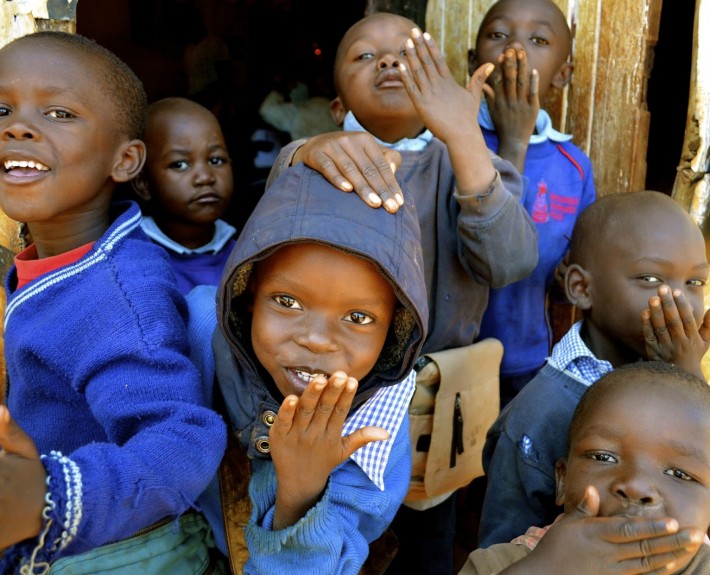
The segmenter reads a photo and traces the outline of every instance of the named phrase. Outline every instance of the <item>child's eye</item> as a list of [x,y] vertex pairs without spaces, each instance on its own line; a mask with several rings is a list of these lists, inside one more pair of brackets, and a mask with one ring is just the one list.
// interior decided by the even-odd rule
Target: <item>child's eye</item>
[[218,166],[226,164],[230,161],[229,160],[225,158],[221,157],[211,157],[209,160],[209,164],[214,166]]
[[662,283],[663,280],[657,276],[651,275],[644,275],[646,276],[641,276],[640,278],[643,282],[656,284],[654,283]]
[[189,164],[187,161],[183,160],[177,160],[179,161],[171,162],[168,167],[173,170],[184,171],[188,169],[189,168]]
[[705,286],[706,282],[705,280],[695,279],[687,281],[687,285],[689,285],[695,287],[701,287]]
[[619,461],[612,455],[608,453],[604,452],[594,452],[587,455],[591,460],[609,463],[615,463]]
[[61,119],[70,119],[75,117],[73,114],[65,110],[53,110],[49,112],[48,111],[47,115],[54,118]]
[[366,325],[374,322],[374,318],[366,313],[360,312],[352,312],[345,316],[345,320],[354,323],[358,325]]
[[0,116],[9,116],[11,112],[9,108],[5,106],[0,106]]
[[368,60],[374,58],[374,54],[373,53],[365,52],[367,53],[360,54],[357,58],[357,60]]
[[544,46],[549,45],[549,43],[545,38],[539,37],[531,37],[530,39],[533,44],[541,45]]
[[294,298],[290,296],[286,295],[276,295],[273,299],[280,305],[289,309],[301,310],[302,308],[299,302]]
[[682,470],[677,468],[672,468],[665,470],[666,474],[679,479],[686,481],[694,481],[694,478]]
[[488,34],[488,37],[492,39],[504,39],[508,36],[504,33],[495,31],[497,32],[492,32]]

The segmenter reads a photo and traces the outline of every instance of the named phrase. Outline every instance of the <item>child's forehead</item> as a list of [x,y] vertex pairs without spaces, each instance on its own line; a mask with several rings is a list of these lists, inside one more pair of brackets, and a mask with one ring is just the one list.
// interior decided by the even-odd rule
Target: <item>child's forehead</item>
[[373,41],[391,38],[397,38],[401,36],[409,37],[411,29],[415,27],[415,23],[401,16],[387,13],[377,13],[366,18],[360,21],[350,28],[341,41],[341,49],[347,50],[356,42],[369,40]]
[[550,0],[500,0],[489,9],[481,23],[481,28],[496,20],[512,20],[525,17],[536,23],[549,25],[554,32],[561,35],[569,35],[569,26],[564,15],[557,5]]

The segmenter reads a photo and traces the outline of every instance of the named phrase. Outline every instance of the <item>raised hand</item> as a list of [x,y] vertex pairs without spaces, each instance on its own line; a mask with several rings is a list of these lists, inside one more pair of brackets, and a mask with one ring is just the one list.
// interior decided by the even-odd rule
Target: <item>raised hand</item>
[[270,432],[271,454],[277,477],[277,493],[273,529],[280,529],[294,524],[318,501],[333,470],[352,455],[359,448],[373,441],[386,440],[389,436],[386,430],[376,427],[364,427],[345,437],[341,436],[343,426],[357,389],[357,380],[338,370],[326,380],[326,376],[318,376],[312,380],[300,398],[293,395],[286,397],[280,408]]
[[45,496],[47,491],[46,472],[33,441],[11,417],[7,407],[0,405],[0,445],[3,449],[0,453],[0,550],[27,538],[36,536],[40,533]]
[[700,327],[696,323],[692,307],[681,290],[672,291],[669,286],[663,285],[658,288],[658,296],[654,296],[649,299],[649,308],[642,313],[642,321],[647,360],[660,360],[676,364],[704,379],[700,362],[710,346],[710,309],[706,310]]
[[618,575],[659,574],[674,572],[690,561],[703,542],[704,534],[701,530],[693,529],[679,530],[677,522],[671,518],[617,517],[597,517],[599,510],[599,495],[595,488],[590,486],[586,490],[584,498],[574,510],[552,525],[531,554],[502,572],[507,575],[522,573],[530,575],[573,572],[577,575],[613,574]]
[[540,106],[539,97],[539,77],[536,70],[529,70],[526,51],[508,48],[498,58],[496,66],[489,79],[489,83],[483,87],[487,100],[488,108],[499,138],[498,155],[510,161],[522,173],[529,141],[534,131]]

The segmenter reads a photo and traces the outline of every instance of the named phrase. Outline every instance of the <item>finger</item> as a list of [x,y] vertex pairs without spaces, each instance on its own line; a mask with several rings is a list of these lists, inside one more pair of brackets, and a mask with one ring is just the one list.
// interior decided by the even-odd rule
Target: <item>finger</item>
[[39,454],[33,440],[24,431],[11,416],[9,411],[6,406],[0,406],[0,445],[6,453],[19,455],[31,459],[39,459]]
[[[605,541],[618,544],[625,543],[633,543],[637,546],[639,541],[645,540],[656,537],[664,537],[674,535],[678,532],[678,524],[676,520],[671,518],[662,518],[654,519],[639,517],[610,517],[605,520],[603,524],[603,530],[600,534]],[[675,539],[670,538],[670,545],[674,544]],[[634,556],[629,553],[628,557]]]
[[659,348],[664,347],[668,348],[671,344],[671,337],[669,333],[663,306],[660,297],[654,296],[649,299],[650,320],[655,337]]
[[539,100],[539,74],[537,70],[533,69],[530,75],[529,96],[529,103],[539,109],[540,105]]
[[705,313],[703,320],[699,329],[699,334],[704,343],[705,341],[706,351],[710,343],[710,308]]
[[503,75],[503,85],[504,91],[508,99],[512,100],[516,100],[518,96],[518,89],[517,91],[519,77],[518,74],[518,64],[515,49],[509,48],[504,51],[504,58],[502,67]]
[[317,426],[323,428],[327,426],[329,421],[344,390],[348,379],[347,375],[341,371],[335,371],[330,377],[326,386],[321,395],[317,405],[312,419],[311,426]]
[[530,72],[528,66],[527,56],[525,50],[516,50],[517,68],[517,94],[520,99],[525,102],[528,102],[530,86]]
[[428,32],[424,32],[422,36],[428,50],[428,56],[435,66],[437,74],[442,77],[447,77],[451,74],[446,59],[434,40]]
[[[695,552],[704,540],[704,534],[701,530],[693,529],[684,529],[672,534],[656,537],[649,537],[643,538],[633,543],[632,547],[633,549],[631,557],[642,557],[647,558],[658,556],[671,555],[667,559],[672,558],[673,554],[682,554],[690,551]],[[656,567],[660,566],[664,563],[659,563],[653,566]]]
[[419,90],[427,89],[433,76],[439,75],[439,71],[431,55],[429,46],[427,44],[425,36],[418,28],[413,28],[411,32],[411,36],[405,44],[407,59],[411,73]]
[[[658,291],[664,316],[665,324],[671,337],[676,337],[691,334],[695,331],[695,325],[689,332],[684,329],[684,325],[681,319],[677,302],[676,296],[668,286],[660,286]],[[690,321],[694,324],[694,319],[692,315],[692,307],[690,310]],[[676,290],[680,297],[682,297],[682,292]],[[684,303],[688,303],[683,298]]]
[[337,403],[334,411],[329,422],[329,427],[341,430],[343,425],[352,405],[358,386],[356,378],[348,377]]
[[673,290],[673,299],[675,303],[675,307],[684,333],[689,337],[692,337],[698,329],[697,324],[695,320],[693,307],[687,299],[681,290]]
[[586,487],[583,499],[577,504],[572,514],[580,515],[586,517],[595,517],[598,515],[600,503],[600,498],[597,489],[593,486],[590,485]]
[[292,429],[299,430],[304,430],[308,428],[314,415],[321,396],[327,384],[326,379],[324,375],[318,375],[311,380],[306,388],[298,399],[298,402],[296,407],[292,425]]
[[288,435],[292,427],[298,401],[298,397],[294,395],[289,395],[283,401],[278,411],[273,424],[269,431],[269,439],[272,444],[279,439]]
[[389,433],[383,428],[369,426],[358,429],[346,437],[343,438],[343,448],[346,455],[344,459],[351,456],[358,449],[371,442],[386,440],[389,438]]
[[645,344],[646,360],[657,360],[662,359],[659,352],[656,337],[653,326],[651,322],[651,310],[644,310],[642,313],[642,326]]
[[368,140],[366,144],[351,142],[345,143],[347,155],[353,158],[353,162],[342,166],[341,170],[352,184],[354,190],[366,203],[372,207],[384,206],[388,212],[395,213],[403,203],[403,197],[401,189],[392,170],[392,162],[398,166],[402,159],[399,153],[380,145],[374,139]]
[[475,70],[474,73],[471,77],[467,86],[468,91],[476,97],[481,98],[481,93],[488,77],[493,73],[496,67],[491,63],[485,63]]

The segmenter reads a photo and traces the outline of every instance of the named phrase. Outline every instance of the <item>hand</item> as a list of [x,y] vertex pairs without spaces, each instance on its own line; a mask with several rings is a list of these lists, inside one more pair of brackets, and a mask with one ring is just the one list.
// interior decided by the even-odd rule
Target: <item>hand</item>
[[47,491],[46,472],[33,441],[11,417],[7,407],[0,405],[0,444],[4,450],[0,454],[0,550],[25,539],[36,536],[40,533],[45,496]]
[[463,196],[484,195],[496,177],[496,173],[478,121],[478,116],[485,80],[494,68],[493,64],[487,63],[475,70],[466,89],[459,85],[451,75],[445,59],[428,33],[423,34],[416,27],[405,45],[407,64],[401,63],[399,68],[402,81],[416,110],[425,126],[438,138],[446,144],[456,178],[457,192]]
[[395,213],[403,203],[403,196],[394,174],[401,161],[399,152],[378,144],[373,136],[365,132],[331,132],[310,137],[294,154],[293,163],[302,162],[322,174],[330,183],[346,192],[354,191],[371,207],[376,208],[383,205],[388,212]]
[[702,359],[710,346],[710,310],[706,311],[699,329],[695,321],[692,307],[681,290],[671,291],[669,286],[663,285],[658,288],[658,295],[649,299],[649,309],[642,311],[642,322],[647,360],[659,360],[674,363],[705,380],[701,367]]
[[534,132],[540,107],[539,96],[539,78],[536,70],[528,71],[527,55],[525,51],[508,48],[498,58],[497,65],[483,89],[487,97],[489,111],[499,138],[498,155],[514,164],[520,173],[523,172],[526,154],[530,138]]
[[528,575],[556,573],[569,573],[572,565],[575,575],[597,575],[601,573],[621,575],[656,574],[674,572],[689,562],[703,543],[704,533],[697,529],[679,530],[677,522],[672,518],[614,517],[598,517],[600,499],[596,488],[588,486],[584,498],[572,512],[566,514],[550,528],[530,555],[502,573],[524,573]]
[[335,371],[326,382],[325,376],[318,376],[312,380],[300,398],[290,394],[283,402],[270,432],[271,454],[277,477],[276,505],[273,528],[280,529],[294,524],[318,501],[333,470],[352,455],[356,450],[370,442],[388,439],[389,435],[386,430],[376,427],[364,427],[345,437],[341,436],[343,426],[357,389],[357,381],[341,371]]

